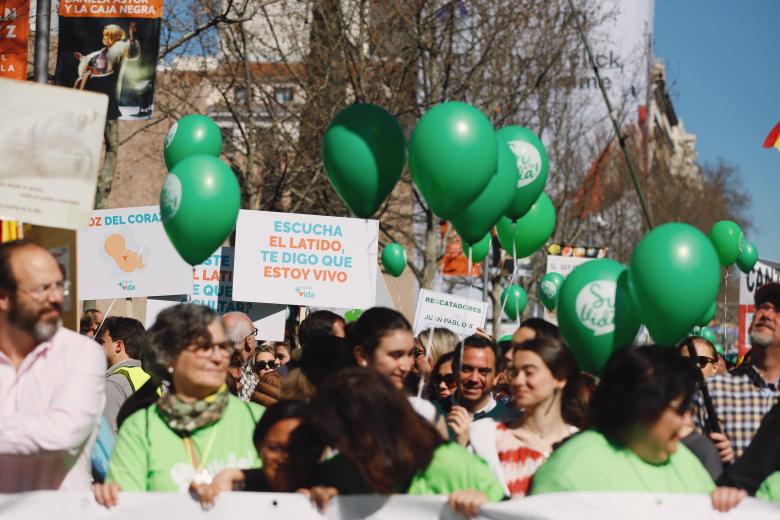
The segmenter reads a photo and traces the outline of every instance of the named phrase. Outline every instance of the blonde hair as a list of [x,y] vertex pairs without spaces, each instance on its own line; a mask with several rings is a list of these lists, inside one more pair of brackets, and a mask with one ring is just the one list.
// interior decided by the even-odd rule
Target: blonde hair
[[110,46],[119,41],[124,40],[125,36],[124,30],[120,26],[113,24],[111,24],[104,27],[103,31],[103,35],[108,37],[110,42],[109,45]]
[[418,339],[428,352],[428,356],[430,360],[431,365],[434,365],[441,356],[447,353],[454,351],[459,342],[458,336],[449,329],[441,327],[424,330],[419,334]]

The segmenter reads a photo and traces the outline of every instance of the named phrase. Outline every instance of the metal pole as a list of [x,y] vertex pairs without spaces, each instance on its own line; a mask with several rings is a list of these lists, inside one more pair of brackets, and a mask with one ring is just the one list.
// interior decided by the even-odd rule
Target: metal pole
[[49,48],[50,42],[50,22],[51,0],[36,0],[36,24],[35,41],[34,64],[34,81],[40,83],[48,83]]

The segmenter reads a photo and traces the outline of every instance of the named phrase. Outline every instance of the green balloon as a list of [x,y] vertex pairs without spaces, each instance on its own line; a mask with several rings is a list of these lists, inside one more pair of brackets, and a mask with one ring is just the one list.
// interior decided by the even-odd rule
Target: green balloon
[[547,309],[551,311],[556,307],[558,295],[561,287],[564,281],[564,277],[560,273],[554,272],[549,272],[542,277],[539,283],[537,293],[540,300]]
[[241,197],[239,185],[232,170],[218,158],[207,155],[199,155],[186,158],[177,164],[167,177],[160,193],[160,206],[163,225],[171,242],[182,258],[193,266],[202,263],[221,245],[234,229],[241,203]]
[[504,309],[505,314],[511,319],[517,319],[523,312],[527,304],[527,295],[524,289],[518,285],[512,284],[507,286],[502,293],[500,301]]
[[474,263],[480,262],[485,259],[490,252],[492,241],[492,237],[490,233],[487,233],[483,238],[473,245],[469,245],[465,240],[461,240],[462,248],[464,254],[468,259],[469,255],[469,250],[471,250],[471,261]]
[[618,349],[629,346],[633,342],[640,325],[639,317],[631,298],[628,281],[628,271],[625,266],[611,259],[600,259],[587,262],[576,267],[563,282],[559,292],[556,312],[560,331],[575,356],[581,370],[598,375],[611,355]]
[[699,324],[716,297],[720,283],[720,269],[716,252],[712,244],[702,232],[690,225],[681,223],[668,223],[655,228],[644,236],[636,247],[631,257],[629,273],[632,294],[635,298],[640,316],[655,341],[659,344],[669,346],[677,344],[693,326]]
[[709,237],[714,246],[721,264],[725,267],[735,263],[741,252],[744,247],[744,235],[740,227],[732,221],[723,220],[715,223],[710,230]]
[[529,256],[539,249],[551,236],[555,228],[555,209],[553,203],[547,195],[542,193],[526,214],[514,223],[507,217],[502,217],[496,225],[496,229],[500,244],[509,254],[517,258],[523,258]]
[[167,169],[170,173],[180,161],[190,156],[205,155],[219,157],[222,149],[222,137],[220,129],[213,120],[208,117],[197,114],[192,114],[183,117],[171,126],[165,138],[164,145],[164,158]]
[[501,218],[511,202],[517,177],[517,170],[514,157],[508,146],[497,139],[498,166],[496,172],[482,192],[466,207],[456,216],[451,219],[453,225],[463,239],[470,243],[478,241],[495,226],[496,222]]
[[712,302],[711,306],[708,309],[698,324],[702,327],[706,327],[715,317],[717,311],[717,307],[716,302]]
[[399,277],[403,272],[406,267],[407,261],[405,249],[399,244],[394,242],[386,245],[382,250],[381,259],[385,271],[395,277]]
[[508,144],[516,160],[516,166],[518,173],[518,177],[511,204],[505,213],[510,219],[517,219],[526,214],[542,193],[547,179],[549,166],[547,154],[544,145],[536,134],[526,128],[519,126],[509,126],[501,129],[497,132],[498,138]]
[[363,311],[360,309],[352,309],[345,312],[345,319],[346,323],[351,323],[355,321],[361,316]]
[[431,108],[420,120],[412,135],[409,146],[409,165],[412,178],[435,215],[448,220],[454,218],[483,191],[496,171],[498,159],[497,138],[490,122],[479,110],[461,102],[446,102]]
[[750,272],[758,261],[758,252],[756,246],[751,242],[746,241],[743,249],[737,258],[736,263],[740,270],[746,274]]
[[341,111],[333,120],[324,137],[322,151],[324,165],[330,181],[338,194],[355,215],[361,218],[368,218],[378,209],[396,185],[402,173],[406,154],[406,145],[402,130],[396,119],[384,109],[372,104],[355,104]]
[[714,345],[716,352],[722,356],[725,356],[725,351],[724,347],[721,343],[715,342]]
[[699,332],[699,336],[709,341],[714,344],[716,341],[716,336],[715,332],[711,329],[707,327],[703,327]]

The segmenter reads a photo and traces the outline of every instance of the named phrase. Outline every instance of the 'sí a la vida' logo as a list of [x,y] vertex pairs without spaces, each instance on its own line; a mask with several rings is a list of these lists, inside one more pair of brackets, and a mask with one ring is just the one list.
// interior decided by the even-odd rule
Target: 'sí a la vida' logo
[[136,290],[136,287],[134,281],[130,280],[122,280],[124,281],[119,281],[117,284],[120,289],[127,292],[128,291],[132,291]]
[[554,298],[557,292],[557,286],[552,281],[546,280],[541,283],[540,289],[543,295],[547,298]]
[[609,281],[593,281],[584,286],[577,295],[576,302],[577,315],[582,325],[591,330],[596,337],[614,332],[615,306],[615,298],[617,290],[617,282]]
[[509,146],[516,158],[516,163],[519,176],[517,184],[517,189],[531,184],[538,177],[541,170],[542,160],[539,151],[531,144],[525,141],[517,140],[507,142]]
[[168,174],[161,191],[161,195],[160,199],[161,205],[160,209],[162,222],[166,222],[175,217],[181,204],[182,190],[182,185],[180,180],[175,174]]
[[164,142],[164,149],[168,148],[175,137],[177,131],[178,123],[179,122],[175,122],[171,127],[166,135]]
[[307,299],[311,299],[315,298],[315,293],[312,287],[308,286],[301,286],[294,288],[296,295],[301,298]]

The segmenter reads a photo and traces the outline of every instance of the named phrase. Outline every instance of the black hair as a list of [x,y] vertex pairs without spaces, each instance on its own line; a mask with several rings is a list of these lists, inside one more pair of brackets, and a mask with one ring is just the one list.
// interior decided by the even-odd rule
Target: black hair
[[526,327],[534,330],[536,339],[552,339],[558,341],[563,341],[558,327],[555,325],[541,318],[529,318],[522,322],[520,328]]
[[98,309],[90,308],[92,309],[85,310],[80,320],[79,325],[79,330],[80,334],[87,334],[91,329],[94,324],[97,324],[101,321],[95,318],[101,313]]
[[601,380],[592,397],[589,422],[595,429],[614,441],[625,444],[632,429],[636,427],[649,427],[660,417],[674,399],[681,399],[679,410],[690,408],[697,378],[696,370],[672,348],[656,346],[643,346],[635,348],[623,348],[614,353],[608,361],[603,371]]
[[383,307],[374,307],[362,313],[358,319],[347,327],[347,338],[353,348],[358,346],[362,347],[365,356],[370,359],[384,337],[395,330],[412,331],[411,326],[404,316],[395,310]]
[[682,353],[683,351],[688,352],[688,347],[689,345],[693,346],[695,352],[695,342],[698,341],[704,342],[707,346],[711,353],[711,357],[717,360],[718,356],[718,352],[712,342],[705,338],[701,336],[689,336],[679,343],[677,348],[679,353]]
[[481,335],[474,334],[465,338],[461,343],[459,343],[453,352],[454,356],[454,372],[460,372],[460,360],[462,359],[461,350],[467,348],[490,349],[494,355],[494,369],[497,369],[497,363],[496,346],[493,341]]
[[338,322],[345,323],[344,318],[333,312],[325,310],[320,310],[311,313],[300,323],[298,334],[299,342],[302,347],[312,338],[316,336],[325,334],[329,335],[333,335],[333,325]]
[[587,410],[587,403],[582,401],[582,379],[579,367],[573,354],[567,345],[563,342],[548,338],[538,338],[518,344],[514,349],[514,353],[522,351],[530,351],[539,356],[550,371],[555,379],[566,381],[566,385],[562,391],[561,402],[561,410],[562,416],[566,423],[582,429],[585,425]]
[[[133,359],[138,359],[140,351],[140,340],[145,333],[145,329],[140,321],[129,317],[111,316],[104,320],[103,326],[101,330],[107,332],[113,341],[122,340],[124,344],[126,354]],[[101,338],[94,338],[99,341]]]
[[11,292],[15,292],[17,288],[17,282],[11,262],[13,255],[20,250],[30,247],[34,247],[45,251],[47,250],[35,242],[28,239],[19,239],[0,243],[0,288]]
[[300,419],[303,421],[310,421],[311,415],[310,408],[308,404],[302,401],[294,400],[280,400],[266,409],[256,426],[253,435],[253,443],[257,446],[262,444],[269,430],[277,423],[286,419]]
[[311,384],[316,388],[322,384],[326,379],[344,368],[355,365],[351,344],[346,339],[330,335],[321,335],[311,338],[304,346],[299,367]]

